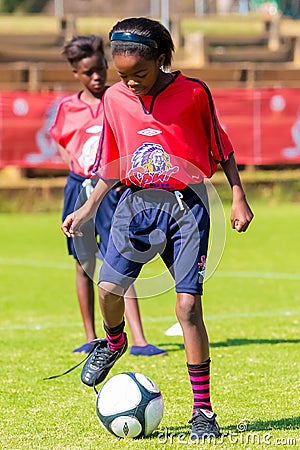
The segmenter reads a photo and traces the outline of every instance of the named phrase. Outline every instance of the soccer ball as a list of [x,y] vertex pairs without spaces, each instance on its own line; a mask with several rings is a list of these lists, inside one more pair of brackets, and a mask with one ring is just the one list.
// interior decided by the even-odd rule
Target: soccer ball
[[164,404],[162,395],[157,385],[149,378],[141,373],[129,372],[125,372],[116,375],[106,381],[97,395],[96,406],[96,411],[101,424],[106,429],[111,433],[118,437],[127,438],[137,438],[146,436],[152,433],[159,424],[163,416]]

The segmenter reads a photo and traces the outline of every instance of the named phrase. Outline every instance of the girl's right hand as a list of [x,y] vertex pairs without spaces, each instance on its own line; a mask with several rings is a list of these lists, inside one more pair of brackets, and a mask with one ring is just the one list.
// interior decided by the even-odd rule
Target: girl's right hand
[[84,236],[80,229],[83,224],[85,223],[95,215],[104,195],[115,185],[118,180],[113,180],[105,181],[100,179],[97,184],[95,188],[86,202],[77,210],[67,216],[63,222],[61,228],[64,234],[68,237],[74,238],[76,236]]
[[[81,236],[83,235],[78,226],[78,219],[75,223],[75,217],[74,212],[73,212],[66,217],[62,224],[61,228],[63,232],[67,237],[74,238],[75,234],[77,236]],[[77,221],[77,225],[76,227],[76,223]]]

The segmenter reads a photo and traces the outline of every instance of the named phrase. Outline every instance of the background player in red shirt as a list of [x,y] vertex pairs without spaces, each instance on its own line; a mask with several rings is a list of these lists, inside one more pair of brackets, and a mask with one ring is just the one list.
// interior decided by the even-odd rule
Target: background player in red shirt
[[[51,130],[51,134],[59,146],[60,152],[70,168],[70,173],[66,183],[64,194],[64,207],[62,217],[63,221],[68,214],[74,211],[75,207],[85,202],[88,196],[98,181],[98,177],[93,177],[91,172],[102,131],[103,113],[103,96],[106,90],[107,63],[104,53],[102,38],[94,35],[75,37],[63,47],[63,54],[71,65],[74,74],[83,87],[81,91],[63,99],[59,107],[55,122]],[[93,341],[96,337],[94,313],[94,292],[93,277],[95,269],[96,255],[99,251],[95,237],[95,233],[100,236],[100,251],[103,257],[106,250],[112,217],[120,196],[120,188],[110,190],[98,211],[94,221],[89,221],[84,227],[84,239],[67,238],[68,251],[76,260],[76,290],[86,336],[86,343],[72,351],[76,353],[89,353],[94,347]],[[126,295],[126,316],[132,338],[131,354],[149,356],[166,354],[167,352],[147,342],[143,331],[135,289],[131,285]]]
[[111,87],[104,98],[104,131],[95,166],[101,177],[93,193],[84,206],[67,217],[61,228],[67,236],[81,235],[81,226],[94,215],[106,192],[119,180],[128,186],[119,203],[115,214],[105,259],[100,273],[99,296],[106,334],[106,338],[99,341],[97,346],[84,365],[81,376],[83,383],[92,386],[103,381],[116,361],[127,349],[127,339],[124,330],[124,292],[129,284],[137,277],[144,263],[159,252],[175,281],[177,295],[176,304],[176,314],[183,331],[187,367],[193,392],[192,439],[202,439],[207,436],[218,437],[219,429],[210,399],[210,363],[208,337],[203,319],[201,298],[210,223],[204,178],[212,176],[218,164],[223,168],[232,190],[233,197],[231,215],[232,228],[240,232],[246,231],[253,215],[245,196],[229,138],[219,124],[211,94],[207,86],[199,80],[186,78],[181,72],[169,72],[174,46],[168,30],[158,22],[144,18],[129,18],[117,23],[110,32],[113,61],[122,81]]

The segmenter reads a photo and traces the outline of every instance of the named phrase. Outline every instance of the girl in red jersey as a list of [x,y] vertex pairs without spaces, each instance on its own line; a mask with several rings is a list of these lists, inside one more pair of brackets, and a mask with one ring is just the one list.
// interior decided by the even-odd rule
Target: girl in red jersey
[[[85,202],[99,178],[93,176],[91,170],[95,157],[102,131],[103,113],[103,97],[106,90],[107,64],[104,53],[102,37],[92,35],[75,37],[64,45],[63,54],[71,65],[74,75],[83,86],[83,90],[62,100],[59,107],[55,122],[50,131],[53,138],[58,143],[61,154],[70,167],[70,171],[64,191],[64,207],[62,217],[63,221],[68,214],[74,211],[75,207]],[[74,257],[76,266],[76,290],[86,336],[86,343],[72,351],[76,353],[88,353],[93,349],[96,336],[94,314],[94,291],[93,278],[98,250],[95,235],[100,236],[100,254],[105,255],[111,224],[111,220],[120,197],[120,189],[112,189],[105,198],[97,213],[94,221],[87,222],[84,227],[84,238],[80,239],[67,238],[68,253]],[[143,330],[135,290],[132,285],[128,290],[126,297],[126,315],[132,338],[131,354],[149,356],[166,354],[166,351],[146,342]]]
[[105,260],[100,272],[99,297],[107,338],[99,340],[97,347],[84,365],[81,376],[83,383],[92,386],[102,382],[115,362],[126,351],[127,341],[124,331],[124,293],[133,280],[138,276],[143,265],[159,252],[175,281],[177,295],[176,304],[176,314],[183,331],[187,368],[193,392],[192,439],[202,439],[207,436],[218,437],[219,429],[210,399],[210,363],[208,337],[203,319],[201,299],[210,224],[204,178],[212,176],[219,163],[223,169],[231,187],[233,196],[231,218],[232,227],[239,232],[245,232],[254,215],[247,202],[238,172],[230,140],[219,123],[210,91],[202,81],[185,77],[182,72],[169,72],[174,46],[168,30],[157,21],[144,18],[129,18],[119,22],[111,29],[110,36],[113,61],[122,81],[109,88],[104,100],[104,130],[94,169],[99,174],[100,179],[91,197],[80,209],[67,217],[61,228],[68,237],[80,234],[82,225],[94,215],[104,196],[119,179],[128,186],[119,203],[113,222]]

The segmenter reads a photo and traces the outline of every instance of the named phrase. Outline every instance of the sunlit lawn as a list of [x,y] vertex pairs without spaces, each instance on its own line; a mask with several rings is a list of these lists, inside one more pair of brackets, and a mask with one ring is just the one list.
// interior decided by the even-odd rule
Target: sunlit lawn
[[[169,354],[166,358],[146,359],[124,355],[112,370],[111,375],[124,371],[139,371],[149,376],[160,386],[165,402],[165,414],[157,432],[148,438],[134,442],[116,439],[101,428],[95,413],[95,393],[80,382],[80,368],[57,380],[43,381],[44,377],[62,372],[80,361],[80,357],[73,355],[70,350],[83,342],[84,335],[75,293],[73,261],[66,255],[63,237],[59,229],[60,213],[45,214],[1,214],[0,219],[1,232],[0,277],[1,318],[0,325],[2,391],[0,398],[0,448],[12,450],[53,449],[135,449],[183,448],[187,443],[190,427],[188,423],[191,411],[191,391],[186,371],[182,336],[166,336],[165,331],[176,322],[174,311],[174,289],[140,302],[144,327],[148,340],[169,350]],[[300,360],[299,356],[300,286],[299,256],[300,250],[299,230],[300,210],[298,203],[265,204],[261,201],[252,201],[256,217],[247,233],[240,235],[228,228],[225,250],[219,267],[205,285],[204,310],[210,338],[212,366],[212,399],[224,437],[211,448],[237,449],[278,447],[278,442],[285,442],[285,448],[300,448],[299,387]],[[102,326],[97,306],[98,332],[102,334]],[[229,209],[227,205],[225,213],[228,225]],[[239,432],[243,426],[246,431]]]

